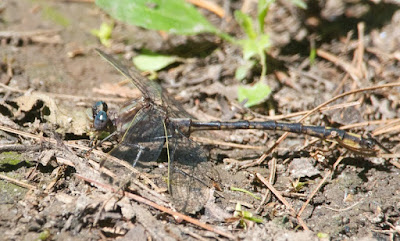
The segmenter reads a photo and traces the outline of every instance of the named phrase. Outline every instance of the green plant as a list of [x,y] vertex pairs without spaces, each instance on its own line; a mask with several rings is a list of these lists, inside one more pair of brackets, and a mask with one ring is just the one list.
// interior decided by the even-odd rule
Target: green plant
[[172,33],[184,35],[193,35],[206,32],[213,33],[230,42],[235,42],[235,40],[230,36],[224,33],[215,27],[205,18],[190,4],[182,0],[171,0],[167,1],[161,0],[116,0],[112,1],[106,0],[96,0],[96,4],[113,17],[121,21],[148,29],[166,31]]
[[243,106],[249,107],[263,103],[269,96],[271,92],[271,91],[270,87],[261,81],[258,82],[251,86],[242,86],[238,87],[238,100],[241,104],[244,100],[245,101],[247,102]]
[[97,0],[95,3],[112,16],[121,21],[148,29],[166,31],[172,33],[184,35],[193,35],[203,33],[212,33],[233,44],[240,45],[243,50],[244,59],[248,60],[257,54],[259,55],[263,69],[262,74],[266,73],[265,60],[265,52],[270,46],[269,36],[263,32],[265,17],[271,4],[275,0],[260,0],[258,6],[258,28],[254,30],[254,25],[251,17],[239,11],[235,11],[235,17],[241,27],[244,31],[247,37],[243,39],[236,39],[220,30],[214,26],[205,18],[191,5],[182,0],[172,0],[168,1],[156,0],[117,0],[113,1],[103,0]]
[[[264,22],[271,5],[276,0],[258,0],[258,7],[257,20],[254,22],[250,16],[240,11],[235,11],[235,18],[247,37],[241,39],[237,39],[222,31],[215,27],[190,4],[182,0],[171,0],[167,1],[161,0],[96,0],[97,5],[113,17],[121,21],[148,29],[166,31],[170,33],[185,35],[193,35],[203,33],[211,33],[216,35],[232,44],[239,45],[243,52],[244,64],[236,70],[235,76],[240,80],[244,79],[248,71],[250,71],[256,63],[254,59],[257,56],[262,67],[261,78],[262,81],[267,71],[266,62],[266,53],[269,49],[271,45],[270,39],[268,34],[264,32]],[[305,3],[300,0],[290,0],[296,5],[300,6]],[[261,100],[265,100],[267,96],[264,96]],[[253,101],[252,104],[260,104]],[[253,99],[250,95],[248,99]],[[261,93],[266,91],[258,91]],[[136,59],[136,64],[139,64]]]
[[152,52],[147,50],[143,50],[141,54],[138,55],[133,58],[133,62],[138,69],[144,71],[148,71],[152,72],[154,71],[158,71],[174,63],[179,61],[183,61],[183,59],[179,57],[176,56],[164,55]]
[[93,29],[91,30],[91,34],[99,38],[100,42],[105,46],[109,48],[111,44],[111,40],[110,42],[112,32],[114,25],[113,23],[110,24],[103,22],[100,27],[99,29]]
[[246,35],[246,37],[240,40],[238,40],[238,44],[242,47],[243,53],[243,57],[245,62],[249,62],[254,56],[258,55],[262,69],[261,78],[265,77],[266,71],[266,51],[268,51],[271,45],[269,35],[264,32],[264,21],[269,9],[271,5],[276,0],[259,0],[258,3],[257,26],[253,21],[250,16],[238,10],[234,14],[236,20],[244,31]]
[[234,215],[233,216],[239,220],[239,225],[245,229],[247,228],[247,221],[249,221],[257,223],[263,223],[263,219],[259,217],[254,216],[251,212],[243,210],[242,209],[241,204],[238,202],[235,207]]
[[[242,12],[237,10],[234,14],[236,20],[243,30],[246,35],[246,37],[237,41],[238,44],[242,47],[245,64],[236,70],[235,77],[239,80],[243,80],[247,73],[254,65],[254,61],[253,59],[256,55],[260,59],[260,63],[262,67],[261,78],[262,80],[266,74],[267,69],[266,62],[266,54],[271,46],[271,42],[268,34],[264,32],[265,19],[271,6],[276,0],[259,0],[257,10],[257,21],[253,21],[250,16]],[[292,4],[304,9],[308,6],[301,0],[291,0]]]
[[261,200],[261,198],[252,193],[251,192],[244,189],[231,186],[230,189],[232,191],[236,191],[245,193],[258,200]]

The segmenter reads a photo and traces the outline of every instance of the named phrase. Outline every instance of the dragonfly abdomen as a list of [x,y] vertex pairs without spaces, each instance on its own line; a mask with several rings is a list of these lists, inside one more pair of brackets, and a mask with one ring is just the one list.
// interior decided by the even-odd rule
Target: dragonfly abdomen
[[243,129],[256,129],[277,131],[289,131],[287,132],[306,134],[322,138],[326,138],[330,136],[334,131],[339,132],[336,135],[342,136],[344,131],[338,129],[326,128],[322,126],[306,126],[299,123],[290,123],[271,121],[258,122],[248,121],[225,122],[217,121],[206,122],[196,121],[192,121],[191,126],[193,130],[220,130]]
[[328,139],[340,141],[341,144],[352,147],[356,149],[361,148],[366,148],[368,149],[373,147],[374,143],[369,139],[364,138],[360,135],[350,133],[340,129],[321,126],[310,126],[304,125],[300,123],[290,123],[271,121],[260,122],[246,121],[227,122],[215,121],[207,122],[197,121],[193,121],[190,123],[191,127],[190,128],[192,131],[197,130],[220,130],[243,129],[256,129],[277,131],[285,131],[289,132],[294,133],[304,134],[317,137],[324,139]]

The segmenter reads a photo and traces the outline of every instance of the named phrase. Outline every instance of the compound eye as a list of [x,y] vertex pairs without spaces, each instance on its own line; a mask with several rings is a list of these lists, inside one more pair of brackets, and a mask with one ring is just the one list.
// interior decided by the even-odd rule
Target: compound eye
[[372,149],[373,149],[374,145],[375,147],[376,141],[373,139],[366,139],[365,142],[364,142],[367,147],[367,148]]
[[93,125],[96,130],[103,130],[107,127],[108,121],[108,117],[106,112],[102,110],[101,110],[99,111],[98,111],[96,116],[94,117],[94,121]]
[[99,112],[102,111],[107,112],[108,108],[107,104],[103,101],[97,101],[92,107],[93,120],[94,119],[95,119]]

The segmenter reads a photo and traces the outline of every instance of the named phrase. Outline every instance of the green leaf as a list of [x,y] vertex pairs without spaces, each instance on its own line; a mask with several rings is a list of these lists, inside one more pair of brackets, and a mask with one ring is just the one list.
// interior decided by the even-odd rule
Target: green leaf
[[46,229],[40,233],[38,238],[37,241],[43,241],[50,240],[51,234],[51,232],[47,229]]
[[182,0],[112,0],[96,0],[96,4],[110,15],[119,20],[130,24],[153,30],[161,30],[184,35],[192,35],[204,32],[215,33],[219,31],[191,5]]
[[271,4],[275,2],[275,0],[259,0],[258,3],[258,9],[257,7],[258,12],[257,17],[258,15],[258,19],[259,33],[264,33],[264,24],[265,18],[267,14]]
[[238,43],[242,46],[243,52],[243,56],[244,60],[247,60],[253,57],[257,54],[259,54],[259,55],[265,51],[269,51],[268,50],[271,45],[269,35],[264,34],[260,35],[255,39],[252,39],[248,38],[239,40]]
[[269,96],[271,92],[271,90],[269,86],[260,81],[254,85],[250,87],[243,86],[238,88],[238,101],[241,102],[245,100],[247,100],[246,104],[245,105],[246,107],[250,107],[261,103],[265,101]]
[[241,188],[237,188],[232,186],[230,187],[231,191],[237,191],[245,193],[249,195],[258,200],[261,200],[261,198],[252,193],[251,192]]
[[263,223],[263,219],[256,217],[250,212],[248,211],[242,211],[242,216],[244,219],[258,223]]
[[244,60],[248,60],[256,55],[258,51],[257,45],[257,41],[254,40],[256,39],[245,38],[247,39],[242,39],[237,42],[242,46],[243,52],[243,58]]
[[133,58],[133,62],[138,69],[144,71],[158,71],[166,67],[171,64],[181,60],[182,59],[176,56],[172,56],[162,55],[154,53],[145,53],[137,56]]
[[316,62],[315,61],[317,55],[315,46],[314,48],[311,48],[309,56],[309,60],[311,65],[312,65]]
[[235,72],[235,78],[240,81],[244,79],[247,75],[247,74],[254,66],[256,62],[253,60],[247,60],[244,65],[238,67]]
[[254,39],[258,36],[257,35],[254,29],[251,17],[247,15],[239,10],[238,10],[234,12],[234,15],[235,19],[250,39]]
[[[263,223],[263,219],[258,217],[254,216],[251,212],[242,210],[240,202],[237,202],[235,207],[235,211],[233,216],[236,217],[241,217],[239,218],[244,219],[258,223]],[[243,226],[245,226],[245,222],[244,221]]]
[[319,239],[324,239],[329,240],[329,234],[321,232],[319,232],[318,231],[317,236]]
[[304,1],[300,0],[291,0],[292,4],[296,5],[298,7],[303,9],[307,9],[307,5]]
[[296,192],[298,192],[308,183],[304,182],[296,181],[293,183],[292,182],[293,187]]
[[105,46],[109,48],[111,44],[110,40],[114,25],[113,23],[110,24],[103,22],[98,30],[97,29],[93,29],[91,30],[91,34],[99,38],[100,42]]

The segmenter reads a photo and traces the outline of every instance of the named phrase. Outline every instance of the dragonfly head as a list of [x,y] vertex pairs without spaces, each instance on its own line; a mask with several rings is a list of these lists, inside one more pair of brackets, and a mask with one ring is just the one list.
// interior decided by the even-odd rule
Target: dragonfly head
[[99,111],[95,117],[93,123],[94,128],[99,131],[106,129],[108,125],[109,121],[109,119],[106,112],[104,111]]
[[104,111],[106,114],[108,110],[108,108],[107,104],[103,101],[98,101],[93,104],[92,109],[93,119],[96,119],[96,117],[100,111]]
[[97,101],[92,107],[93,123],[93,127],[97,130],[99,131],[104,130],[109,126],[110,122],[110,120],[107,114],[108,107],[106,103],[103,101]]

